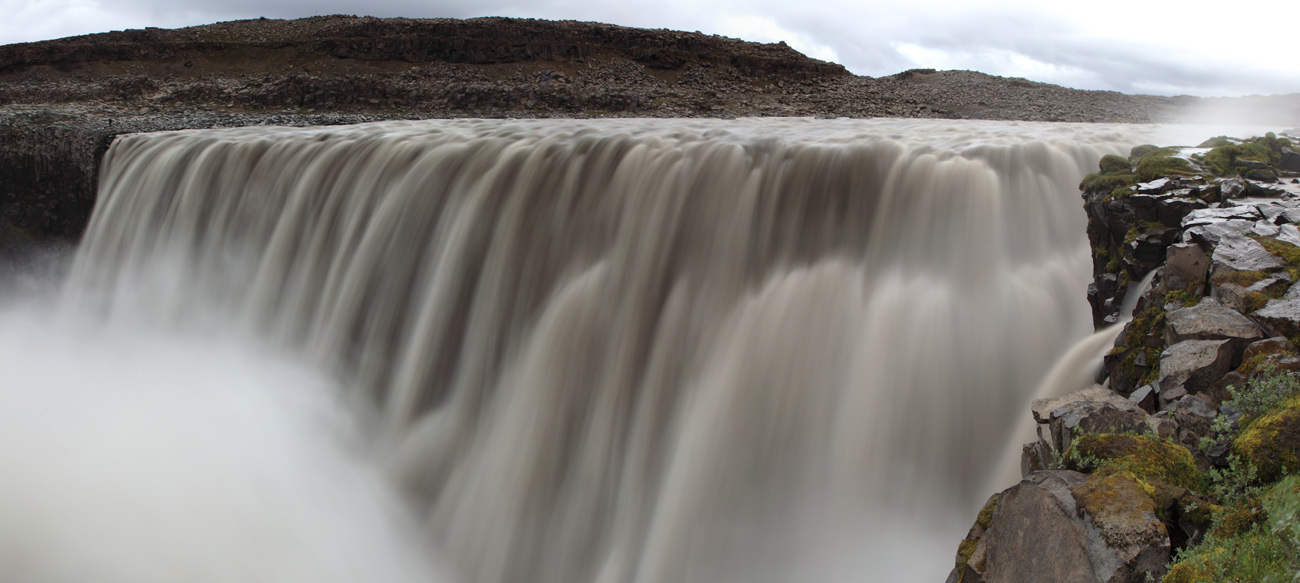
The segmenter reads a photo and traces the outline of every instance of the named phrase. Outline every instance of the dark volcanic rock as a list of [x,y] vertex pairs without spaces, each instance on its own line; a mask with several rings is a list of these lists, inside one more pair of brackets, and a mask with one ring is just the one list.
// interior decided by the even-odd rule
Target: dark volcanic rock
[[1230,340],[1235,354],[1240,354],[1249,343],[1265,338],[1262,330],[1239,312],[1229,308],[1212,299],[1207,299],[1194,306],[1180,309],[1167,313],[1165,321],[1164,339],[1167,345],[1172,346],[1185,340]]
[[1229,340],[1187,340],[1168,347],[1161,356],[1160,365],[1161,376],[1159,382],[1162,394],[1182,386],[1190,393],[1195,393],[1212,387],[1214,383],[1230,370],[1233,358],[1233,349]]
[[1139,484],[1124,476],[1095,474],[1091,476],[1062,470],[1039,472],[1000,494],[989,526],[975,552],[980,555],[983,580],[989,583],[1043,582],[1122,583],[1146,581],[1148,576],[1159,579],[1170,556],[1170,541],[1166,528],[1155,516],[1155,504]]

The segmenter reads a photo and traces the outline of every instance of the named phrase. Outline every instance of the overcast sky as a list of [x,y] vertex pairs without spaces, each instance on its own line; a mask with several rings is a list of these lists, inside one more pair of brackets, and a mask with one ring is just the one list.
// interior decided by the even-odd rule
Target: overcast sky
[[808,56],[838,62],[859,75],[883,76],[911,68],[968,69],[1080,88],[1167,95],[1233,96],[1300,92],[1300,2],[1248,3],[1151,2],[1146,0],[1091,0],[1087,2],[1000,0],[656,0],[633,2],[605,0],[231,0],[0,0],[0,44],[150,26],[171,28],[244,18],[291,18],[328,14],[422,17],[504,16],[588,20],[631,26],[705,32],[763,42],[785,41]]

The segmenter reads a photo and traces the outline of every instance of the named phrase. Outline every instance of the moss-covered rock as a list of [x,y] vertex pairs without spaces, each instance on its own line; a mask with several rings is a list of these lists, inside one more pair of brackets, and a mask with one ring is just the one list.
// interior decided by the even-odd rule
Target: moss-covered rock
[[1072,493],[1081,510],[1085,512],[1106,543],[1135,575],[1150,574],[1157,577],[1164,574],[1165,565],[1170,555],[1170,539],[1166,525],[1157,518],[1154,488],[1127,471],[1111,473],[1095,473],[1082,485],[1072,489]]
[[1107,174],[1126,173],[1131,172],[1131,166],[1128,160],[1120,156],[1112,155],[1104,155],[1099,163],[1099,167],[1102,174]]
[[1256,342],[1247,347],[1243,355],[1243,361],[1236,371],[1248,379],[1259,373],[1281,371],[1293,371],[1300,372],[1300,354],[1292,343],[1284,337],[1275,337]]
[[1092,471],[1096,473],[1128,473],[1143,481],[1150,483],[1158,481],[1168,485],[1198,491],[1202,486],[1202,477],[1195,464],[1191,452],[1182,446],[1153,436],[1120,434],[1094,434],[1082,436],[1074,442],[1066,453],[1066,466],[1079,471]]
[[1273,482],[1285,475],[1300,468],[1300,395],[1287,400],[1279,410],[1259,417],[1234,441],[1234,451],[1244,459],[1254,465],[1257,470],[1257,477],[1264,482]]
[[1162,579],[1160,583],[1219,583],[1217,576],[1219,571],[1218,564],[1233,559],[1226,549],[1219,548],[1178,562],[1171,566],[1167,575]]

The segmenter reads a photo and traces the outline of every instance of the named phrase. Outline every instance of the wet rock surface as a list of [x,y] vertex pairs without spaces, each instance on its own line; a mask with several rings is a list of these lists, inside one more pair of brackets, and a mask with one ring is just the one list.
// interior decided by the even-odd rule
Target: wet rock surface
[[[1300,199],[1293,191],[1280,192],[1248,171],[1265,171],[1287,178],[1276,157],[1234,165],[1231,177],[1215,177],[1205,157],[1165,163],[1183,172],[1154,178],[1137,176],[1146,152],[1167,156],[1175,150],[1143,146],[1128,159],[1108,155],[1082,187],[1094,257],[1094,279],[1087,292],[1096,325],[1123,324],[1096,385],[1055,398],[1034,400],[1030,412],[1037,424],[1035,440],[1022,446],[1021,483],[998,493],[998,508],[981,528],[976,561],[953,573],[949,581],[1159,581],[1173,565],[1180,582],[1197,566],[1171,561],[1180,549],[1197,550],[1212,529],[1227,537],[1232,527],[1243,533],[1261,519],[1240,490],[1227,489],[1225,474],[1256,483],[1276,480],[1300,465],[1300,393],[1277,393],[1280,375],[1300,374],[1300,239]],[[1117,311],[1125,296],[1147,278],[1129,320]],[[1282,403],[1261,414],[1258,404],[1271,399]],[[1269,135],[1254,144],[1286,143]]]

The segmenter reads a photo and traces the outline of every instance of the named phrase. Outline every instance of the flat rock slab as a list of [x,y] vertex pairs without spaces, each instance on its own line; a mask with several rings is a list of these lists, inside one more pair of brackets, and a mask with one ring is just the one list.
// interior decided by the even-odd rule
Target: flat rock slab
[[1300,331],[1300,299],[1284,299],[1282,300],[1270,300],[1265,307],[1252,314],[1252,319],[1262,327],[1271,336],[1282,336],[1291,337]]
[[1206,298],[1194,306],[1179,309],[1168,313],[1165,320],[1166,324],[1164,332],[1165,343],[1171,346],[1187,340],[1230,340],[1234,342],[1234,350],[1241,351],[1250,343],[1265,337],[1261,328],[1237,311],[1224,305],[1213,299]]
[[1285,267],[1283,260],[1269,252],[1257,242],[1242,235],[1234,233],[1223,234],[1213,254],[1214,273],[1218,273],[1222,269],[1233,271],[1266,271]]
[[1252,225],[1256,221],[1267,217],[1255,206],[1244,205],[1219,208],[1194,209],[1184,217],[1181,226],[1184,228],[1220,222],[1233,219],[1248,220]]
[[1118,407],[1124,407],[1125,398],[1112,390],[1097,384],[1075,391],[1059,397],[1039,399],[1034,399],[1031,404],[1031,411],[1036,422],[1041,424],[1050,422],[1052,411],[1076,402],[1109,402]]
[[1161,375],[1159,382],[1162,392],[1172,390],[1180,386],[1184,387],[1190,394],[1212,388],[1216,382],[1230,370],[1233,358],[1233,348],[1230,340],[1186,340],[1170,346],[1161,355],[1160,367]]
[[1255,225],[1255,220],[1246,220],[1235,219],[1231,220],[1217,220],[1192,226],[1184,230],[1182,242],[1187,243],[1195,243],[1213,246],[1219,244],[1223,237],[1233,234],[1243,234],[1252,232]]

